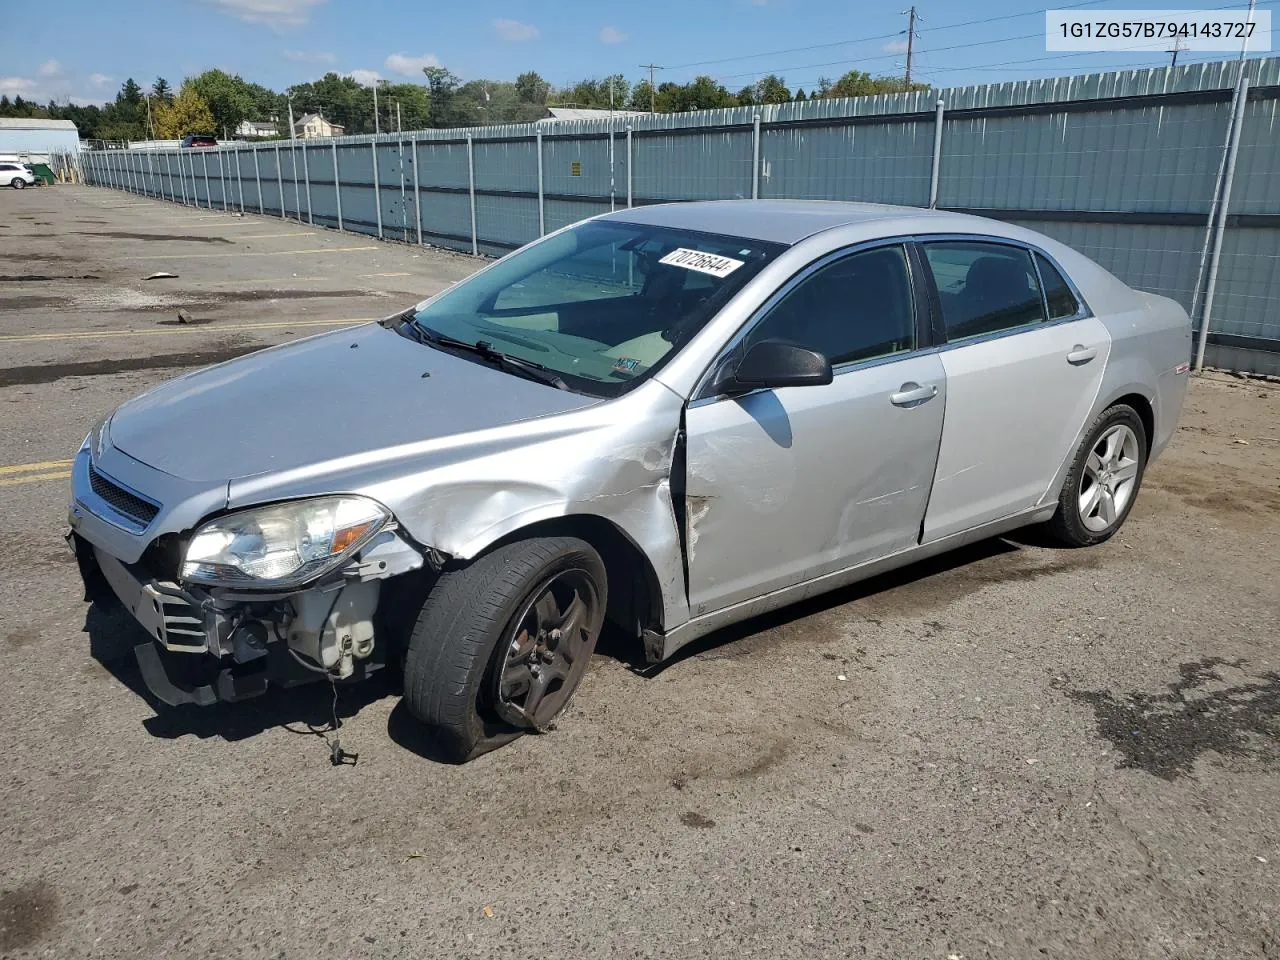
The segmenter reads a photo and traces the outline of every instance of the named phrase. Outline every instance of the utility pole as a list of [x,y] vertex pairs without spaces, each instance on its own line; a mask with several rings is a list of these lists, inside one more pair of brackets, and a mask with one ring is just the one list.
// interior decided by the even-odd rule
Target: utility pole
[[373,106],[375,125],[375,135],[380,133],[379,121],[378,102],[377,91],[378,81],[376,78],[373,83]]
[[290,94],[287,98],[288,104],[288,117],[290,136],[291,142],[296,142],[296,131],[294,123],[294,117],[292,107],[292,98]]
[[916,25],[918,18],[916,6],[912,5],[907,11],[901,13],[909,16],[909,24],[907,32],[907,43],[904,87],[909,88],[912,82],[912,73],[914,38],[916,34]]
[[396,129],[398,133],[402,131],[400,102],[397,99],[396,104]]
[[1179,53],[1187,48],[1182,41],[1182,37],[1178,35],[1175,39],[1173,47],[1165,52],[1171,53],[1171,68],[1176,66]]
[[664,67],[651,63],[639,66],[649,71],[649,79],[651,94],[651,112],[656,112],[656,89],[654,76],[656,70],[666,69]]

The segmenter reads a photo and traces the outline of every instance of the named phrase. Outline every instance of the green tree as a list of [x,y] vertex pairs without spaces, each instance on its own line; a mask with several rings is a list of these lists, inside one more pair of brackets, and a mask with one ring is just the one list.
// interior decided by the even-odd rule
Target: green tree
[[820,80],[817,96],[828,97],[854,97],[910,91],[928,90],[928,84],[915,83],[908,85],[899,77],[874,77],[864,71],[852,70],[842,76],[833,84],[824,79]]
[[798,88],[793,98],[795,102],[804,102],[808,99],[803,88]]
[[551,89],[550,84],[534,71],[528,71],[517,76],[515,83],[516,92],[519,100],[525,103],[540,105],[545,105]]
[[646,78],[633,86],[627,107],[632,110],[648,111],[652,110],[655,97],[655,91]]
[[156,100],[167,103],[173,99],[173,92],[167,80],[162,77],[158,77],[151,87],[151,96]]
[[207,105],[212,114],[215,134],[224,136],[232,134],[243,120],[249,119],[257,112],[257,105],[249,84],[238,76],[232,76],[219,69],[211,69],[184,81],[183,88],[190,87]]
[[208,104],[189,81],[184,83],[177,96],[169,101],[158,101],[153,107],[153,119],[157,135],[160,139],[177,139],[193,134],[207,134],[214,130],[215,118]]
[[790,102],[792,98],[791,92],[780,77],[770,74],[755,83],[755,92],[756,102],[762,104],[773,104]]
[[678,112],[722,108],[738,105],[735,97],[722,85],[709,76],[702,75],[687,84],[681,85],[669,82],[660,85],[657,92],[657,108],[659,112]]
[[428,82],[430,105],[429,109],[430,125],[434,127],[446,127],[463,125],[473,118],[468,107],[474,105],[474,101],[469,104],[458,97],[460,79],[445,67],[437,66],[423,68]]

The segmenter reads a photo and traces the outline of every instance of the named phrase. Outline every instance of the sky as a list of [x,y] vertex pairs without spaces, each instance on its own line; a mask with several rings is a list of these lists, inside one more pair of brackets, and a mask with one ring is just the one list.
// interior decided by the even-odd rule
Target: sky
[[[813,89],[821,75],[834,79],[851,68],[888,76],[904,73],[908,0],[631,0],[482,0],[470,3],[433,0],[117,0],[62,0],[54,6],[27,3],[10,5],[0,37],[0,94],[86,103],[110,100],[127,76],[147,87],[160,75],[176,88],[184,77],[215,66],[278,90],[335,71],[362,80],[422,81],[422,66],[444,65],[463,79],[509,79],[531,68],[555,85],[621,72],[634,83],[647,74],[641,64],[657,63],[656,80],[683,82],[702,72],[714,76],[733,92],[768,73],[779,73],[791,88]],[[1167,64],[1168,53],[1045,53],[1043,5],[1023,0],[920,0],[913,78],[944,87]],[[1067,0],[1052,6],[1100,10],[1168,7],[1173,0]],[[1242,9],[1247,4],[1202,0],[1183,7]],[[1183,52],[1179,62],[1220,59],[1232,54]],[[1277,10],[1280,0],[1261,0],[1259,9]]]

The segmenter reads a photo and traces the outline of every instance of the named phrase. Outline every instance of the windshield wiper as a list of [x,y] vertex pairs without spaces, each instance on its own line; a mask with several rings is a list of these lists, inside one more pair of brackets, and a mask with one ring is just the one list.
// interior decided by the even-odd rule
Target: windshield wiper
[[570,389],[567,383],[553,371],[541,364],[510,355],[494,348],[489,341],[482,340],[472,343],[439,333],[411,319],[399,328],[407,336],[421,343],[473,353],[500,368],[520,376],[564,390]]

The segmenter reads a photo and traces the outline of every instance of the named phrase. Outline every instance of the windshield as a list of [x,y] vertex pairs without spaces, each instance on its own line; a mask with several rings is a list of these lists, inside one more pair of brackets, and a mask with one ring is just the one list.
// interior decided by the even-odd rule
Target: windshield
[[784,248],[779,244],[609,220],[586,222],[521,250],[437,297],[414,317],[427,332],[473,344],[482,340],[508,356],[535,363],[561,376],[573,390],[603,396],[617,396],[657,369],[708,321],[743,285]]

